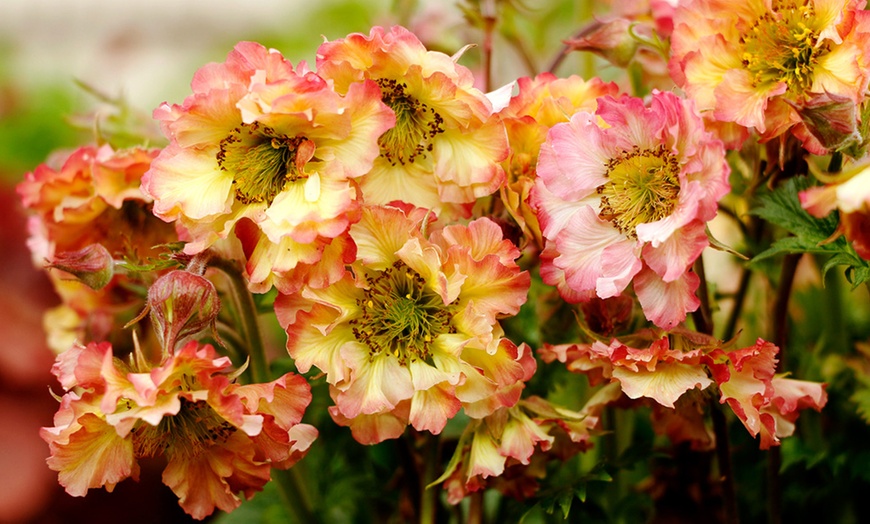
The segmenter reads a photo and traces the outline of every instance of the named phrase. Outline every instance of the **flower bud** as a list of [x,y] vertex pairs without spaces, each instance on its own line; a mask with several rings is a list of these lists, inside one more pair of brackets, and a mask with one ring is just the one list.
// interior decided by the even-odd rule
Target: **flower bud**
[[220,309],[220,301],[214,286],[211,281],[201,276],[182,270],[175,270],[159,278],[148,290],[148,305],[151,319],[162,347],[169,353],[173,353],[175,349],[186,337],[198,332],[208,326],[213,325]]
[[76,251],[62,252],[57,254],[47,267],[59,269],[73,275],[81,282],[95,290],[103,289],[111,280],[114,273],[114,264],[112,256],[105,247],[100,244],[92,244]]
[[634,25],[636,30],[643,32],[650,32],[646,26],[624,18],[617,18],[609,20],[593,22],[578,36],[564,42],[573,50],[584,51],[590,51],[597,54],[619,67],[627,67],[637,52],[640,41],[632,36],[630,29]]
[[856,103],[849,97],[830,93],[812,94],[808,101],[799,106],[792,104],[811,134],[828,150],[840,150],[854,143],[860,143],[861,137],[858,131],[858,119]]

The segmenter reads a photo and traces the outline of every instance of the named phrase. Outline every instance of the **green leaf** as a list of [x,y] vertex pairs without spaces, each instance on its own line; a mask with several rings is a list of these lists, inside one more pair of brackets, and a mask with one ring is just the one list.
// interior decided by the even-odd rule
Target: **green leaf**
[[571,491],[569,492],[564,492],[559,494],[557,498],[557,503],[561,510],[564,519],[568,518],[573,500],[575,496],[575,491]]
[[838,216],[833,214],[821,219],[815,218],[802,208],[799,197],[799,192],[808,189],[812,185],[808,177],[793,177],[771,193],[760,198],[761,205],[751,212],[773,224],[777,225],[808,242],[819,243],[829,238],[835,232],[838,222]]

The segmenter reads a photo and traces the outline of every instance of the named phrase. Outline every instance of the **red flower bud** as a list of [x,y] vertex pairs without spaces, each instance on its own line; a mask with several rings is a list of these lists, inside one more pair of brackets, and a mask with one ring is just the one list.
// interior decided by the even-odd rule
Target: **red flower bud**
[[93,289],[98,290],[106,286],[112,279],[114,272],[114,260],[106,248],[99,244],[92,244],[76,251],[62,252],[57,254],[47,267],[59,269],[73,275],[81,282]]
[[151,319],[162,347],[169,353],[173,353],[176,347],[182,343],[185,338],[200,331],[213,323],[220,309],[220,301],[214,286],[211,281],[201,276],[182,270],[175,270],[159,278],[148,290],[148,305]]
[[860,143],[861,137],[858,131],[858,119],[856,103],[849,97],[830,93],[812,94],[808,101],[800,105],[789,102],[795,109],[811,134],[828,150],[840,150],[854,143]]

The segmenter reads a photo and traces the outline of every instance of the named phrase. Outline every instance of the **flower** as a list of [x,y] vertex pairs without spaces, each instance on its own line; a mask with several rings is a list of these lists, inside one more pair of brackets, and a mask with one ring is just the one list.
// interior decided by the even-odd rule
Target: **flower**
[[676,402],[686,392],[696,388],[703,390],[713,383],[702,364],[702,349],[681,350],[671,348],[667,336],[652,341],[648,348],[633,348],[614,338],[609,345],[599,341],[588,344],[577,344],[553,346],[545,344],[540,353],[545,362],[560,361],[572,372],[587,374],[593,384],[608,378],[611,382],[619,382],[622,392],[631,399],[650,398],[665,407],[674,408]]
[[539,152],[550,128],[555,124],[567,121],[571,115],[581,110],[589,112],[595,111],[597,98],[608,94],[615,95],[619,88],[613,83],[606,83],[597,78],[586,81],[575,75],[565,78],[558,78],[550,73],[542,73],[533,78],[523,77],[517,80],[518,92],[498,114],[505,126],[510,146],[510,152],[502,164],[507,174],[507,178],[501,197],[508,211],[517,223],[540,244],[542,244],[540,228],[534,213],[529,204],[529,196],[534,183]]
[[[358,82],[339,95],[330,83],[311,71],[303,61],[295,68],[278,53],[253,42],[239,42],[223,64],[210,64],[197,71],[191,85],[194,92],[180,105],[161,104],[154,112],[170,142],[154,162],[142,181],[143,190],[155,199],[154,214],[167,221],[176,220],[186,231],[186,254],[202,252],[220,238],[227,238],[242,218],[250,220],[264,234],[254,242],[258,255],[248,276],[260,292],[273,272],[280,281],[294,281],[285,275],[298,265],[319,263],[323,245],[346,232],[358,209],[357,193],[350,180],[367,173],[379,151],[377,137],[393,124],[393,114],[381,101],[381,91],[374,82]],[[298,260],[280,256],[286,248],[306,251]]]
[[449,503],[457,504],[469,493],[490,487],[519,498],[527,498],[535,494],[538,488],[537,477],[544,477],[543,468],[546,460],[558,460],[563,462],[576,453],[592,447],[591,436],[599,429],[600,413],[605,405],[620,397],[620,389],[608,386],[598,390],[579,412],[558,406],[543,398],[535,396],[520,400],[515,406],[500,408],[484,418],[470,422],[463,433],[454,455],[444,473],[435,483],[443,481]]
[[83,146],[71,152],[59,152],[25,176],[16,188],[24,207],[32,213],[28,227],[31,235],[28,243],[36,264],[41,266],[45,260],[53,261],[58,254],[78,251],[100,243],[111,255],[121,258],[143,259],[155,256],[159,251],[156,246],[172,241],[176,237],[173,228],[154,218],[151,212],[151,199],[140,191],[140,179],[160,150],[135,148],[115,151],[108,145],[98,146]]
[[760,449],[766,449],[780,444],[780,439],[791,435],[795,428],[794,423],[799,415],[799,410],[810,408],[820,411],[828,401],[824,384],[792,379],[775,374],[776,358],[780,348],[759,338],[754,345],[729,352],[717,349],[709,354],[707,363],[721,392],[720,401],[729,405],[753,437],[760,435]]
[[703,123],[691,104],[670,93],[654,92],[649,108],[640,99],[623,96],[618,99],[607,96],[599,99],[597,113],[579,112],[569,122],[553,126],[541,150],[536,184],[532,196],[546,242],[541,269],[547,283],[558,286],[565,300],[581,301],[593,292],[600,298],[616,297],[632,282],[646,317],[660,327],[672,328],[699,305],[694,293],[699,279],[688,269],[708,244],[704,224],[715,216],[719,199],[728,192],[728,169],[722,143],[704,130]]
[[399,436],[407,425],[438,434],[461,407],[471,417],[479,418],[516,402],[524,383],[535,370],[534,359],[525,345],[517,346],[505,338],[497,318],[516,314],[525,300],[531,277],[513,262],[520,253],[510,242],[503,240],[500,228],[488,219],[477,219],[466,226],[452,225],[423,234],[423,230],[436,225],[427,223],[427,215],[423,210],[366,206],[361,220],[349,232],[358,247],[357,262],[343,279],[324,290],[305,288],[293,295],[279,295],[275,303],[276,314],[288,333],[287,349],[302,373],[314,366],[324,372],[336,405],[330,411],[337,423],[351,426],[355,438],[362,443],[372,443]]
[[[67,349],[73,341],[111,341],[118,328],[136,316],[144,304],[141,295],[134,289],[144,284],[138,275],[113,270],[117,259],[144,265],[154,261],[164,252],[164,245],[178,240],[174,227],[152,215],[152,201],[140,191],[141,178],[159,151],[136,148],[115,151],[110,145],[81,147],[71,152],[59,152],[26,176],[16,189],[23,205],[30,212],[28,245],[36,265],[59,269],[48,273],[63,304],[46,312],[45,325],[51,347],[59,353]],[[129,334],[114,342],[129,345]]]
[[492,114],[492,107],[486,96],[474,87],[472,73],[443,53],[427,51],[418,38],[403,27],[394,26],[390,30],[375,26],[368,35],[352,34],[343,39],[323,43],[317,51],[317,66],[319,74],[333,82],[338,92],[347,92],[360,82],[371,80],[378,84],[382,99],[395,115],[395,124],[378,138],[380,152],[370,172],[359,180],[365,202],[371,204],[386,204],[398,200],[423,208],[465,214],[461,206],[494,192],[505,178],[500,163],[508,153],[504,128]]
[[808,132],[796,110],[813,97],[825,93],[850,99],[855,105],[861,102],[868,84],[868,14],[859,0],[823,0],[801,1],[790,0],[727,2],[720,0],[695,0],[679,4],[675,12],[671,48],[670,70],[675,81],[696,104],[700,111],[712,111],[716,119],[755,129],[764,141],[774,138],[794,127],[794,133],[812,153],[825,154],[826,148]]
[[239,493],[249,498],[270,479],[270,467],[288,468],[304,456],[318,432],[312,427],[299,423],[311,398],[308,383],[299,375],[287,374],[267,384],[238,385],[226,374],[231,364],[227,357],[218,357],[212,347],[191,341],[160,365],[151,367],[140,353],[128,365],[113,357],[110,343],[79,345],[58,356],[52,371],[66,391],[52,427],[41,428],[40,434],[50,447],[49,467],[58,472],[60,482],[72,496],[84,496],[89,489],[103,487],[111,491],[117,483],[129,477],[138,479],[138,459],[163,455],[168,459],[162,480],[175,492],[184,511],[201,520],[217,508],[230,512],[240,504]]

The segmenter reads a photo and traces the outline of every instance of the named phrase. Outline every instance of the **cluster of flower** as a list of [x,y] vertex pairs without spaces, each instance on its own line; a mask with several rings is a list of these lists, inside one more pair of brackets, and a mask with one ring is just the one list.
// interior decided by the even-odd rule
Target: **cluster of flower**
[[[314,367],[324,374],[334,403],[329,415],[364,445],[398,437],[409,427],[438,435],[461,409],[471,420],[442,479],[453,503],[505,472],[506,464],[531,464],[536,447],[558,459],[588,447],[602,406],[622,396],[654,402],[665,431],[676,441],[711,442],[696,405],[692,397],[711,386],[766,449],[792,433],[799,409],[825,405],[824,385],[776,376],[776,346],[762,340],[743,350],[680,326],[699,305],[696,261],[709,242],[706,227],[729,188],[726,149],[739,146],[754,130],[764,142],[791,132],[814,154],[856,145],[857,109],[867,85],[868,18],[855,0],[747,2],[739,8],[716,0],[698,0],[658,16],[654,30],[671,41],[669,73],[687,97],[655,90],[646,100],[620,94],[616,84],[543,73],[487,95],[475,88],[472,72],[444,53],[428,51],[413,34],[399,26],[326,42],[317,51],[316,72],[256,43],[240,42],[223,63],[208,64],[194,74],[191,95],[179,105],[162,104],[154,113],[170,143],[160,150],[84,147],[67,156],[60,168],[40,166],[18,186],[22,201],[31,211],[31,246],[36,260],[79,277],[78,283],[52,273],[64,304],[46,315],[50,341],[59,354],[54,371],[65,392],[54,425],[41,433],[51,448],[50,466],[73,496],[138,475],[137,458],[166,455],[164,479],[194,518],[233,508],[269,481],[271,468],[287,469],[305,454],[318,432],[300,421],[312,395],[305,379],[294,373],[241,385],[230,360],[202,342],[205,327],[244,361],[248,340],[227,328],[217,296],[231,286],[213,268],[237,265],[250,293],[278,290],[273,311],[287,334],[287,350],[302,374]],[[638,302],[651,327],[628,338],[539,347],[539,358],[609,384],[578,413],[521,393],[537,369],[531,347],[507,339],[499,320],[518,314],[529,294],[531,266],[539,261],[541,278],[571,304]],[[803,195],[819,216],[836,207],[866,217],[868,199],[841,183]],[[611,25],[573,45],[613,50]],[[164,265],[137,272],[135,263],[157,259],[174,242],[184,243]],[[153,325],[132,343],[119,326],[138,321]],[[846,234],[858,239],[868,221],[861,217]],[[619,324],[627,313],[617,305],[607,321]],[[503,488],[525,490],[522,479]]]

